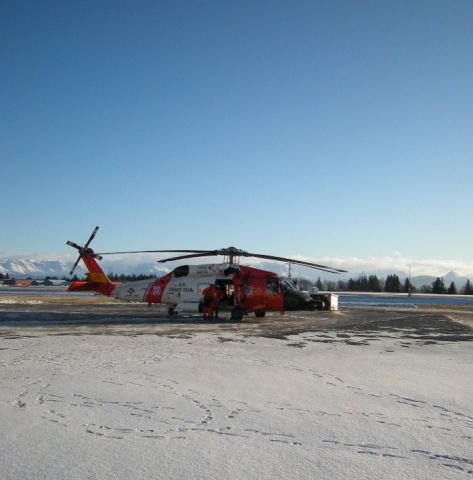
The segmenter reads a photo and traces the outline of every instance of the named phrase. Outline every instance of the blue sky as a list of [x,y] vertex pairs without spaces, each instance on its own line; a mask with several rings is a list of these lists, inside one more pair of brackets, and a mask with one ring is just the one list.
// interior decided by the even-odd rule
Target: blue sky
[[94,245],[99,250],[151,248],[213,248],[234,245],[248,250],[286,256],[301,255],[313,258],[377,257],[401,254],[412,259],[450,259],[472,263],[471,181],[473,177],[473,4],[470,0],[442,1],[194,1],[148,2],[3,2],[0,18],[0,94],[1,222],[0,253],[20,255],[41,252],[69,253],[65,240],[85,241],[94,225],[102,226]]

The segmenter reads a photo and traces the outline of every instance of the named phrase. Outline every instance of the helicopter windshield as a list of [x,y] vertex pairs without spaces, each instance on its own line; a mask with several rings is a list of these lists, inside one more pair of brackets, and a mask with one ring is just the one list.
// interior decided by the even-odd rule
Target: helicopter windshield
[[298,291],[294,285],[289,279],[285,278],[281,278],[280,281],[283,291],[287,292],[288,291]]

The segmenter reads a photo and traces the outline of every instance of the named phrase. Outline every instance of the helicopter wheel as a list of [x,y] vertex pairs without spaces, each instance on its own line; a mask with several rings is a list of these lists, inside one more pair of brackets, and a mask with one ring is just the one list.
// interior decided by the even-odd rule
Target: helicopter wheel
[[255,310],[255,317],[260,318],[264,317],[266,313],[264,310]]
[[243,317],[243,312],[242,308],[238,305],[232,309],[231,315],[231,319],[237,321],[241,321]]
[[174,307],[170,307],[168,310],[168,315],[170,316],[174,316],[175,314],[175,312]]

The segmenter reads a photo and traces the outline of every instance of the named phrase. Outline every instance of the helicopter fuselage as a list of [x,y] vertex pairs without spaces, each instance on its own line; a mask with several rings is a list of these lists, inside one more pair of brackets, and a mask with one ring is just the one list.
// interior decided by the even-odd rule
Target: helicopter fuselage
[[[298,290],[288,281],[272,272],[252,267],[223,263],[224,264],[181,265],[169,273],[157,279],[125,282],[121,283],[112,283],[109,288],[101,291],[99,287],[94,290],[120,300],[134,302],[145,302],[149,304],[163,304],[169,307],[169,314],[188,313],[202,313],[206,289],[212,286],[221,290],[223,296],[219,302],[219,310],[231,310],[233,315],[236,307],[241,315],[253,312],[258,316],[263,316],[267,311],[304,310],[314,310],[317,306],[311,298]],[[93,280],[99,278],[97,274],[88,272],[88,282],[73,282],[69,290],[76,291],[93,289]],[[84,258],[86,265],[88,259]]]

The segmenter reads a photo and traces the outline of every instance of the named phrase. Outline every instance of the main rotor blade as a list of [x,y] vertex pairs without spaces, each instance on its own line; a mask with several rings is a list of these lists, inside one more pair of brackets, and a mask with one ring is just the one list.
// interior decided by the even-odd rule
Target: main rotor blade
[[237,249],[233,247],[216,250],[190,250],[184,249],[162,250],[148,250],[128,251],[106,252],[100,252],[96,255],[130,254],[147,253],[187,253],[190,255],[181,255],[157,261],[162,263],[192,258],[221,255],[239,257],[252,257],[278,261],[295,264],[321,270],[330,273],[345,273],[347,270],[344,270],[328,266],[305,261],[276,256],[252,253]]
[[218,255],[218,251],[214,250],[216,251],[208,251],[204,253],[198,253],[174,257],[160,260],[157,261],[160,263],[165,263],[171,261],[181,260],[184,259],[201,257],[210,256],[214,256]]
[[100,255],[104,255],[125,254],[148,253],[201,253],[205,253],[209,251],[207,250],[182,250],[178,249],[176,250],[149,250],[129,251],[107,252],[100,252],[96,254]]
[[84,246],[84,249],[88,248],[89,245],[95,236],[99,228],[99,226],[96,226],[88,240]]
[[333,273],[346,273],[347,271],[345,270],[323,265],[315,264],[311,262],[309,262],[296,260],[291,262],[291,263],[303,266],[305,266],[330,272]]
[[317,264],[310,262],[282,257],[267,255],[258,254],[252,253],[248,253],[248,256],[265,259],[275,260],[284,262],[288,263],[297,264],[313,268],[318,269],[331,273],[344,273],[347,271],[328,266]]

